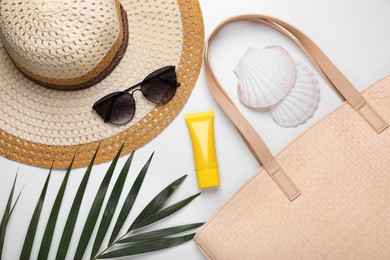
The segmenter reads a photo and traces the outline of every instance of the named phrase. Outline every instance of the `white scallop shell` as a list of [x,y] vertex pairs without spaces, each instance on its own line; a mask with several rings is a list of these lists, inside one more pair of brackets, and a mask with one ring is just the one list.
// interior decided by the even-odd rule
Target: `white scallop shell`
[[238,78],[238,92],[239,100],[246,105],[255,108],[266,108],[274,105],[282,100],[290,91],[295,81],[296,71],[294,61],[286,50],[278,46],[269,46],[262,49],[249,48],[244,56],[240,60],[239,64],[234,71]]
[[316,79],[312,71],[305,65],[297,60],[296,67],[297,74],[295,83],[290,93],[279,103],[272,107],[271,106],[270,112],[273,119],[276,123],[283,127],[295,127],[307,121],[313,115],[317,108],[320,100],[320,90]]

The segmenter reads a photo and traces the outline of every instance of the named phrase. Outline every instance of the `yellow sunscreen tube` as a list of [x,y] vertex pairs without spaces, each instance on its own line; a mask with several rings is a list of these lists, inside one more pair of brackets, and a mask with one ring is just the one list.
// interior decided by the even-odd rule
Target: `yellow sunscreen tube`
[[219,186],[220,182],[219,179],[218,164],[216,155],[214,135],[214,111],[208,111],[199,113],[187,114],[184,116],[189,130],[192,142],[195,166],[199,188],[206,188]]

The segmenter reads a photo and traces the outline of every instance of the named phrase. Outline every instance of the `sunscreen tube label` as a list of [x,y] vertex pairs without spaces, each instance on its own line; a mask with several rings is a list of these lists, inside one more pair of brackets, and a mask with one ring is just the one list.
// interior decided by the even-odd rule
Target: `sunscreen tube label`
[[187,114],[184,116],[189,130],[192,142],[195,166],[199,188],[206,188],[218,186],[220,185],[219,176],[218,165],[215,147],[214,130],[214,111],[208,111],[199,113]]

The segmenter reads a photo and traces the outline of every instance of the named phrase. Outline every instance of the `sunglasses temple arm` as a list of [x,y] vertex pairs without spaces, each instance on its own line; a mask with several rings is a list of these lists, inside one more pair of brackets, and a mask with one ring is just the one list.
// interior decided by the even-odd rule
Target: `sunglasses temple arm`
[[136,84],[129,88],[125,90],[124,91],[128,92],[141,85],[144,83],[145,83],[153,79],[157,79],[174,87],[179,87],[181,84],[177,82],[172,81],[161,78],[157,75],[155,77],[145,80]]
[[[181,84],[176,82],[170,81],[159,77],[163,74],[165,73],[170,69],[168,69],[159,73],[153,77],[146,80],[140,82],[132,86],[125,90],[124,91],[128,92],[141,85],[144,83],[156,78],[166,83],[171,85],[172,86],[179,87],[180,85]],[[174,67],[173,68],[174,70]]]
[[[150,81],[152,79],[156,78],[162,80],[164,80],[159,77],[159,76],[167,72],[170,69],[166,69],[168,70],[165,70],[159,73],[153,77],[147,80],[142,81],[132,86],[125,90],[124,91],[128,92],[137,87],[141,85],[146,82]],[[173,84],[175,83],[170,82],[166,82],[169,84],[175,85]]]

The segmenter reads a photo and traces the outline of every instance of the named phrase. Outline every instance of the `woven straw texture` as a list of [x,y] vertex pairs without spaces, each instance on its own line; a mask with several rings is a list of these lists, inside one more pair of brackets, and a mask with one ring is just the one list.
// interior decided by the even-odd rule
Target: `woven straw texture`
[[[197,234],[195,238],[197,244],[210,259],[383,259],[390,259],[390,147],[390,128],[378,135],[349,105],[345,103],[318,122],[292,142],[276,156],[278,162],[302,191],[302,195],[291,203],[269,177],[263,169],[259,170],[212,218]],[[386,76],[362,93],[367,100],[386,121],[390,123],[390,76]]]
[[104,58],[109,50],[120,37],[120,26],[116,1],[109,0],[79,0],[72,3],[67,1],[45,1],[3,1],[1,8],[3,31],[2,41],[6,46],[9,54],[15,63],[22,65],[25,70],[44,77],[62,79],[69,79],[83,76],[96,67]]
[[[201,67],[204,38],[204,29],[200,7],[197,0],[171,0],[167,1],[155,0],[138,1],[134,0],[122,0],[121,4],[127,13],[129,26],[129,45],[122,60],[114,71],[102,82],[90,88],[79,91],[58,91],[45,88],[30,81],[20,73],[7,54],[2,42],[0,42],[0,119],[0,154],[10,159],[35,166],[49,167],[53,161],[55,168],[66,168],[77,150],[75,168],[87,165],[100,141],[101,147],[96,163],[110,161],[124,141],[126,143],[122,154],[126,154],[144,145],[161,132],[177,115],[189,97],[197,79]],[[129,124],[119,127],[104,123],[92,109],[92,104],[108,93],[124,89],[142,80],[151,72],[166,65],[176,65],[178,81],[182,83],[173,99],[167,105],[157,106],[147,101],[138,90],[134,95],[136,100],[136,115]]]

